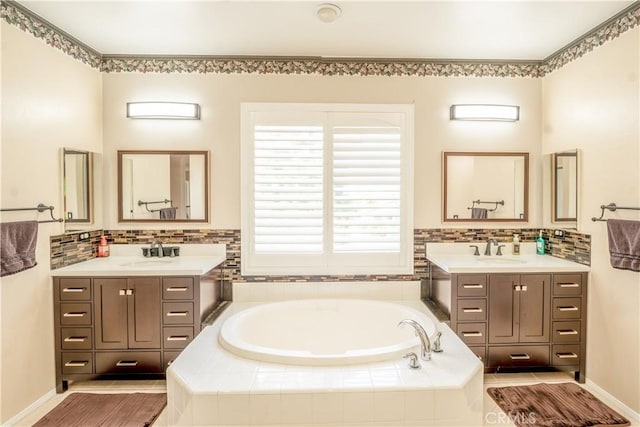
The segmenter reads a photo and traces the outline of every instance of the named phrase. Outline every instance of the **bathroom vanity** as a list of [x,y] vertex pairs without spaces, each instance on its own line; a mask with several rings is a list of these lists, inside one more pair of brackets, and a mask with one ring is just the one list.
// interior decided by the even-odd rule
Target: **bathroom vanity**
[[585,376],[587,288],[588,266],[553,257],[532,254],[528,244],[523,244],[523,254],[519,256],[474,256],[466,244],[427,244],[427,255],[431,270],[430,298],[450,317],[450,326],[467,346],[484,362],[486,372],[543,368],[573,371],[577,381],[584,382]]
[[162,378],[167,367],[202,329],[202,322],[221,300],[223,274],[221,265],[226,258],[224,245],[180,245],[180,257],[143,258],[141,250],[142,245],[112,245],[112,257],[94,259],[53,271],[56,378],[57,392],[65,391],[69,380],[83,380],[95,378]]

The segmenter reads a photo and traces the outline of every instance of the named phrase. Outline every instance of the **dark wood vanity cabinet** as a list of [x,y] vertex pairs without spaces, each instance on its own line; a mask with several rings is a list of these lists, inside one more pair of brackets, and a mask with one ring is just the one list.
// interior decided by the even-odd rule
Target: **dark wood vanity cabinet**
[[122,376],[130,378],[161,378],[167,367],[200,331],[204,308],[209,309],[213,304],[209,299],[201,301],[200,276],[170,277],[54,277],[54,300],[56,360],[56,385],[58,393],[65,390],[68,380],[78,380],[102,377],[116,378]]
[[541,273],[509,274],[497,273],[493,274],[451,274],[451,304],[450,311],[451,327],[457,334],[483,362],[487,372],[550,367],[574,372],[576,380],[584,383],[585,360],[587,273]]

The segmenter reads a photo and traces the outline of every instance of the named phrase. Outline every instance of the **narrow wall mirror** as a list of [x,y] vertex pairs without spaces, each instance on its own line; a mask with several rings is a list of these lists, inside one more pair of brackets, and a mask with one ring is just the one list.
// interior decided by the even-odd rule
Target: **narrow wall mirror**
[[552,198],[552,214],[553,222],[570,223],[577,223],[578,195],[578,150],[572,150],[563,152],[553,153],[552,158],[552,181],[553,185]]
[[72,232],[82,230],[87,230],[100,227],[101,191],[102,154],[65,147],[62,151],[61,169],[62,173],[62,195],[65,224],[65,232]]
[[528,221],[529,153],[491,152],[444,152],[442,168],[443,174],[443,222],[524,222]]
[[209,222],[208,194],[209,174],[208,168],[209,160],[207,151],[118,151],[118,214],[120,222]]

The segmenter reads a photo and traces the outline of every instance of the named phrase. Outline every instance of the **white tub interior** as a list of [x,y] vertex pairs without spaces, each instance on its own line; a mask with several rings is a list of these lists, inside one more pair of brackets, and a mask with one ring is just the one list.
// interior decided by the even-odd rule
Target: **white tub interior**
[[239,356],[261,361],[302,365],[325,366],[364,363],[387,360],[402,356],[419,343],[413,329],[407,326],[397,327],[402,319],[412,319],[421,324],[429,336],[433,335],[436,329],[432,320],[420,311],[394,303],[370,300],[348,299],[315,299],[278,302],[261,305],[235,314],[224,321],[220,334],[220,342],[224,348]]

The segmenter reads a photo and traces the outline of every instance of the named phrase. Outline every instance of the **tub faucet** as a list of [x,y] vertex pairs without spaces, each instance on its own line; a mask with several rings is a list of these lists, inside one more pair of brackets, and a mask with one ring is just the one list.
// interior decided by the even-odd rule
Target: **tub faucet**
[[431,360],[431,343],[429,338],[426,332],[422,326],[417,322],[411,319],[404,319],[399,322],[397,326],[403,326],[408,324],[414,328],[415,334],[419,337],[421,345],[421,353],[420,355],[422,360],[427,361]]
[[492,243],[497,246],[499,245],[496,239],[488,239],[487,242],[484,254],[486,256],[490,256],[491,254],[491,245]]

